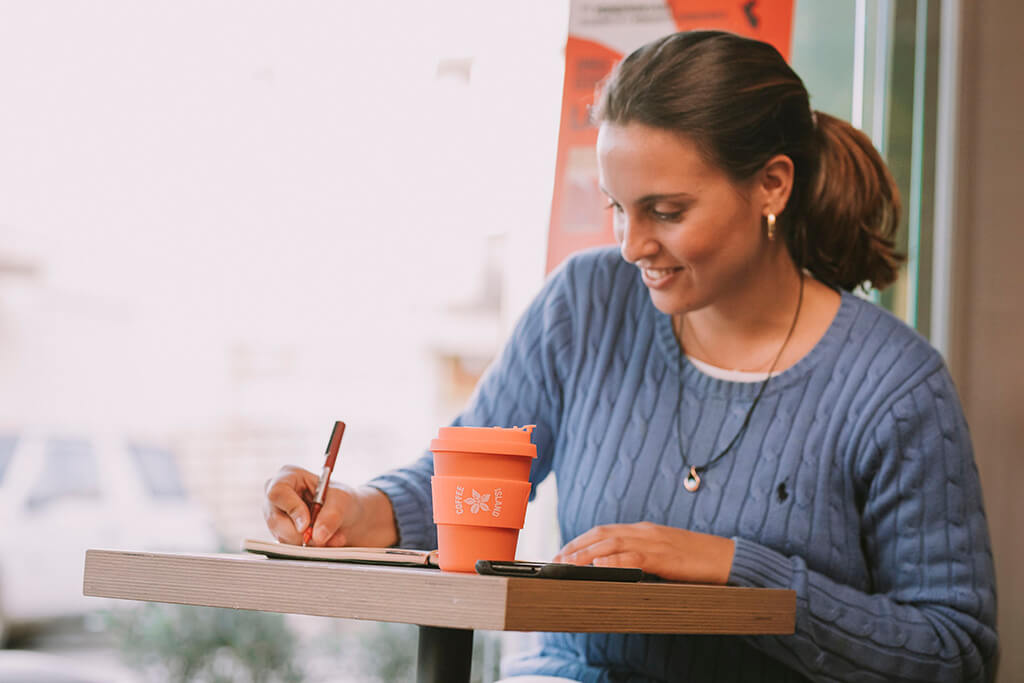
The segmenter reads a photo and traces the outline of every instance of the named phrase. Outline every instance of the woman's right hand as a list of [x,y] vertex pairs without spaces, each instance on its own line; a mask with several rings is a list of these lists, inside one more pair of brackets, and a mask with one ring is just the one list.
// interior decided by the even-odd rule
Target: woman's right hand
[[[323,506],[317,516],[310,545],[317,546],[362,546],[385,547],[395,545],[399,540],[390,499],[378,489],[366,486],[356,488],[343,484],[332,483],[325,493]],[[281,468],[275,476],[266,482],[263,506],[264,518],[269,530],[278,541],[299,546],[302,542],[302,534],[309,522],[310,508],[318,483],[318,475],[301,468],[289,465]]]

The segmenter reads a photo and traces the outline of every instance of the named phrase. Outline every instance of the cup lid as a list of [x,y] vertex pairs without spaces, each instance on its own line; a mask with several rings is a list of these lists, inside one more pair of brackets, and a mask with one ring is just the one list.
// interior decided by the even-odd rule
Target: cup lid
[[436,438],[431,441],[430,451],[477,452],[537,457],[535,444],[531,443],[530,438],[535,425],[526,425],[522,427],[505,428],[501,427],[441,427]]

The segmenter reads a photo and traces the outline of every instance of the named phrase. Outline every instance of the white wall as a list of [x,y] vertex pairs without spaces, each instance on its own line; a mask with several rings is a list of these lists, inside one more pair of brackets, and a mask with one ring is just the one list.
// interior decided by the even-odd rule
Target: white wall
[[954,297],[953,370],[964,403],[981,476],[996,565],[999,625],[1002,657],[998,681],[1009,683],[1024,680],[1024,651],[1018,646],[1024,639],[1024,556],[1020,528],[1024,507],[1020,486],[1024,483],[1024,459],[1019,455],[1024,438],[1024,356],[1020,353],[1024,332],[1024,305],[1019,293],[1024,287],[1024,233],[1021,229],[1020,187],[1024,174],[1024,120],[1020,117],[1024,106],[1024,63],[1020,56],[1019,26],[1024,25],[1024,6],[1018,3],[963,0],[962,4],[962,46],[960,150],[957,167],[957,200]]
[[[189,448],[193,481],[204,478],[234,443],[273,445],[239,457],[255,482],[286,459],[315,466],[334,418],[348,421],[344,476],[356,480],[417,455],[447,415],[437,413],[438,376],[430,350],[450,308],[479,296],[488,240],[504,234],[505,299],[489,341],[492,351],[541,282],[559,110],[567,9],[560,3],[459,1],[364,3],[53,1],[0,1],[0,255],[37,264],[37,277],[0,276],[0,422],[11,428],[32,423],[71,433],[100,427],[167,437]],[[251,503],[251,482],[237,482]]]

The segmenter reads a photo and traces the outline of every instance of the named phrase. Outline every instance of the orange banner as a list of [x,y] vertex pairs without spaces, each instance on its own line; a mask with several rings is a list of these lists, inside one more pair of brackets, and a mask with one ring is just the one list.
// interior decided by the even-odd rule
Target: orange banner
[[653,39],[678,30],[709,29],[725,30],[771,43],[788,59],[790,48],[794,0],[666,0],[663,5],[644,0],[598,2],[594,0],[571,0],[569,34],[566,49],[566,63],[546,266],[548,273],[575,250],[613,243],[610,213],[604,211],[604,201],[599,188],[595,147],[597,131],[590,123],[589,116],[597,85],[623,55]]
[[721,0],[666,0],[677,30],[712,29],[725,30],[772,44],[788,61],[790,48],[794,0],[749,0],[744,2]]

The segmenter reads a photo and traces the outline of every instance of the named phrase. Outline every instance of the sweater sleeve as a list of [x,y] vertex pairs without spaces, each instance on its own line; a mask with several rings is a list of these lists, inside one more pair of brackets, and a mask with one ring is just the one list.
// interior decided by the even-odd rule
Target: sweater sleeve
[[[466,408],[451,424],[455,426],[510,426],[536,425],[531,436],[539,454],[531,467],[530,479],[535,488],[550,472],[555,444],[561,421],[564,390],[572,343],[571,309],[568,305],[573,264],[572,259],[552,275],[518,322],[507,344],[479,382]],[[433,455],[427,450],[419,459],[410,465],[379,476],[368,483],[384,492],[392,501],[401,547],[436,548],[436,529],[433,523],[430,479],[433,474]]]
[[742,586],[790,588],[797,593],[796,631],[792,636],[760,636],[748,638],[751,644],[816,681],[991,681],[998,648],[995,621],[996,602],[993,564],[979,481],[966,424],[951,380],[943,367],[889,403],[878,413],[856,456],[855,477],[863,491],[861,546],[871,571],[872,587],[869,593],[841,584],[810,568],[800,559],[738,537],[729,583]]

